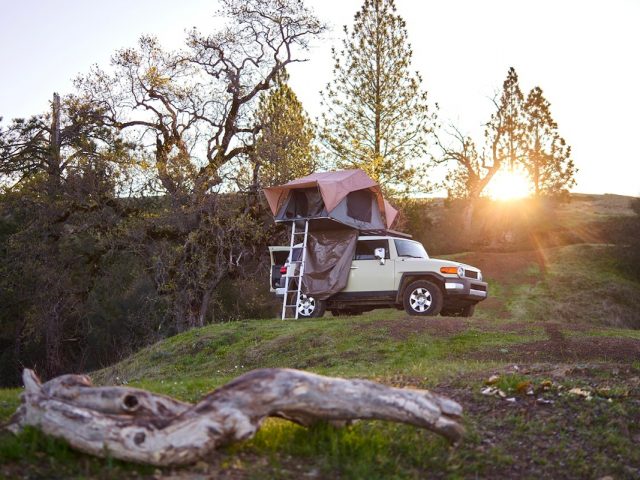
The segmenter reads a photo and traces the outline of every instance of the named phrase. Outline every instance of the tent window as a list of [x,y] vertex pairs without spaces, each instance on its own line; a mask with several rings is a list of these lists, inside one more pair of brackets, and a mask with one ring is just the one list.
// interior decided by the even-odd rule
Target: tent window
[[372,210],[372,202],[373,200],[371,192],[365,189],[363,190],[359,190],[352,192],[347,195],[347,215],[355,219],[365,222],[371,222]]
[[308,217],[321,216],[324,206],[319,190],[316,188],[308,188],[306,189],[292,190],[288,202],[285,213],[285,218],[306,218]]

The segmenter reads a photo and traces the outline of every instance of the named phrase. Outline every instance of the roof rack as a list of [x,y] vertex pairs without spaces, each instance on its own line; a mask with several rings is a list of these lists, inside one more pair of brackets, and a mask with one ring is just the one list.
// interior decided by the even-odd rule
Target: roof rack
[[412,239],[412,235],[388,229],[378,229],[376,230],[360,230],[360,235],[364,235],[389,236],[408,239]]

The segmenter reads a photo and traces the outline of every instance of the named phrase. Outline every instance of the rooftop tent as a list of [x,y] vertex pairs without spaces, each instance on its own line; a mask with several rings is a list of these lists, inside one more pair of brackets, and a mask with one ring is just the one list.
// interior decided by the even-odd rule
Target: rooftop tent
[[265,188],[264,192],[276,222],[288,222],[307,219],[327,220],[360,230],[376,230],[390,227],[398,212],[383,198],[379,185],[365,174],[361,169],[340,171],[316,173],[290,182],[281,186]]
[[281,186],[265,188],[264,192],[276,222],[293,222],[299,220],[310,220],[305,269],[302,281],[304,293],[321,300],[328,298],[343,289],[348,283],[351,262],[360,230],[385,230],[391,226],[397,215],[397,211],[383,198],[379,185],[359,169],[317,173],[290,182]]

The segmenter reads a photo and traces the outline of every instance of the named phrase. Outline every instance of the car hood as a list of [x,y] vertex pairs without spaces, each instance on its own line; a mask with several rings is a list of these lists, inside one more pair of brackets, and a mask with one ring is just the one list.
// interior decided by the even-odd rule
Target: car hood
[[426,259],[410,258],[404,257],[402,261],[409,263],[416,268],[420,268],[419,265],[424,265],[425,268],[429,267],[433,269],[438,269],[441,267],[456,267],[456,268],[460,266],[466,269],[480,271],[480,269],[476,267],[466,264],[450,260],[437,259],[433,258]]

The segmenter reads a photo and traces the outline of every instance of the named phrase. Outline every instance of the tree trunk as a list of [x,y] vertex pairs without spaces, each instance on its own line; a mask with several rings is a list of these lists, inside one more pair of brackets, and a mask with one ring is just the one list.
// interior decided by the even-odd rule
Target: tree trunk
[[42,307],[47,310],[42,312],[42,316],[45,321],[45,372],[50,376],[59,374],[63,370],[62,351],[62,320],[61,316],[62,304],[62,300],[58,299],[46,304]]
[[141,390],[122,387],[92,387],[89,377],[81,375],[64,375],[41,384],[33,371],[25,369],[23,375],[25,391],[21,396],[21,405],[6,427],[15,433],[28,425],[38,427],[47,434],[64,439],[74,448],[93,455],[162,466],[189,464],[212,455],[214,450],[223,445],[248,439],[256,433],[266,417],[279,417],[307,426],[320,420],[341,421],[356,419],[378,419],[406,423],[431,430],[445,437],[453,443],[460,441],[465,431],[456,420],[462,414],[462,407],[453,400],[423,390],[393,388],[369,381],[333,378],[291,369],[262,369],[252,371],[215,390],[193,405]]
[[47,164],[47,193],[52,203],[59,194],[60,185],[62,174],[61,147],[62,142],[60,129],[61,119],[61,111],[60,98],[58,94],[54,92],[52,102],[52,111],[49,144],[49,153],[46,160]]
[[463,213],[463,234],[465,241],[471,238],[471,234],[473,221],[473,215],[475,207],[475,199],[469,198],[464,208]]

